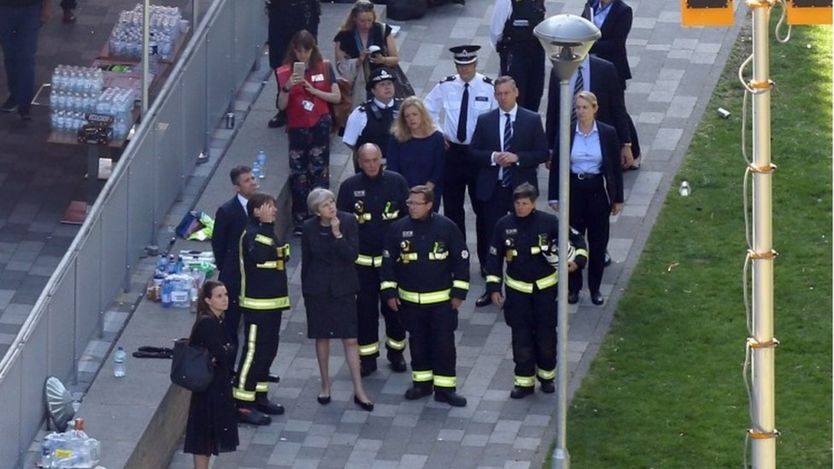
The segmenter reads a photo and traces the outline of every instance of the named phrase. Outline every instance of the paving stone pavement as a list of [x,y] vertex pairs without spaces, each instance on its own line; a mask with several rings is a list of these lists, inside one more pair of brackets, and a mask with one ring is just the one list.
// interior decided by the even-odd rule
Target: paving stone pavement
[[[16,114],[0,114],[0,356],[4,355],[46,283],[78,231],[78,226],[59,223],[70,200],[86,200],[86,148],[46,143],[49,130],[49,109],[44,106],[33,106],[33,121],[22,122]],[[50,80],[52,70],[59,64],[88,66],[99,55],[121,10],[132,9],[138,0],[82,0],[76,13],[77,22],[63,25],[58,1],[52,2],[52,17],[41,29],[36,60],[36,88]],[[5,67],[0,61],[0,100],[6,100],[7,91]],[[165,5],[179,6],[190,12],[191,0],[164,0]],[[203,12],[209,0],[201,0]],[[183,15],[190,20],[189,12]]]
[[[409,374],[393,374],[381,363],[380,371],[364,380],[376,407],[373,413],[360,412],[353,404],[348,372],[340,348],[334,344],[330,368],[336,373],[329,407],[317,405],[318,375],[313,343],[307,337],[297,258],[289,265],[292,311],[285,316],[278,355],[272,370],[283,378],[269,394],[287,407],[287,413],[265,427],[240,426],[241,444],[237,452],[221,455],[212,461],[215,468],[341,467],[369,468],[474,467],[520,468],[540,467],[552,442],[556,397],[539,393],[518,402],[507,398],[513,382],[509,329],[494,306],[475,311],[473,299],[484,287],[473,266],[472,292],[461,310],[457,334],[459,391],[470,400],[466,408],[450,408],[430,400],[406,401],[401,396],[410,383]],[[629,86],[626,102],[639,130],[644,155],[643,169],[625,174],[626,211],[612,220],[612,235],[609,247],[614,263],[606,271],[602,292],[608,298],[604,307],[592,306],[586,294],[577,305],[571,306],[568,354],[571,394],[578,388],[608,328],[613,312],[633,269],[739,29],[680,28],[678,3],[660,0],[629,1],[636,15],[628,46],[634,77]],[[492,77],[498,73],[498,58],[489,45],[488,34],[493,1],[469,0],[465,6],[450,5],[433,9],[422,19],[402,24],[398,39],[402,65],[419,96],[425,95],[438,80],[455,71],[446,48],[469,42],[483,46],[478,67]],[[256,147],[269,145],[275,141],[261,128],[272,111],[275,83],[268,83],[249,116],[240,134],[263,136],[236,140],[201,200],[201,208],[209,210],[228,197],[227,167],[249,161]],[[331,166],[334,182],[344,180],[352,171],[344,169],[348,157],[339,143],[335,143]],[[581,0],[547,1],[548,14],[581,12]],[[169,466],[174,469],[191,467],[191,456],[179,452]],[[333,6],[325,4],[324,15],[334,14]],[[542,187],[546,187],[546,173],[540,172]],[[322,29],[321,38],[329,38],[331,33]]]

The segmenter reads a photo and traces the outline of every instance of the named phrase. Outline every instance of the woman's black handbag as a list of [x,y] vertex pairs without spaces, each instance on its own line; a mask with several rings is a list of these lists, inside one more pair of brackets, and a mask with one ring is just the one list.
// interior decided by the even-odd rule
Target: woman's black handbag
[[190,345],[188,338],[182,338],[175,341],[173,351],[173,357],[170,376],[172,382],[186,389],[196,392],[201,392],[206,390],[212,381],[214,373],[214,368],[211,356],[208,350],[204,348]]

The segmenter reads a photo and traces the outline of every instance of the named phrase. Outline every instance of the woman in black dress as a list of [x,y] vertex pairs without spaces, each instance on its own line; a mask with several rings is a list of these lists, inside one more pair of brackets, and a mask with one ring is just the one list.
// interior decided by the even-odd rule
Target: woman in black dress
[[358,255],[358,227],[355,217],[350,213],[337,211],[334,193],[326,189],[316,188],[307,197],[308,210],[316,215],[304,222],[302,238],[302,291],[306,307],[308,330],[308,337],[315,339],[316,351],[321,377],[321,389],[317,399],[323,406],[329,403],[331,383],[329,372],[330,338],[342,339],[346,360],[351,374],[354,391],[354,402],[365,411],[373,411],[373,403],[368,399],[361,381],[357,336],[358,332],[357,322],[356,295],[359,290],[359,283],[354,263]]
[[204,283],[200,292],[197,305],[197,317],[190,336],[190,344],[208,349],[215,366],[213,380],[205,392],[192,392],[187,423],[184,452],[194,454],[194,469],[208,469],[211,455],[235,451],[238,444],[237,413],[232,397],[231,367],[235,357],[235,349],[223,324],[223,315],[228,306],[228,294],[224,283],[209,280]]

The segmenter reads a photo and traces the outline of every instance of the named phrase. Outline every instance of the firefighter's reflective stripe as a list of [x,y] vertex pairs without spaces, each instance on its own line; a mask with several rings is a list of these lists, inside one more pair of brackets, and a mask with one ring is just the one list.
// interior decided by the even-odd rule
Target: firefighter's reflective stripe
[[397,282],[389,281],[385,281],[381,282],[380,287],[381,290],[398,288],[397,287]]
[[418,253],[402,253],[401,256],[401,260],[406,261],[417,261],[418,259]]
[[580,248],[575,250],[575,257],[578,256],[583,256],[587,258],[588,256],[588,252],[586,249]]
[[505,276],[505,282],[506,286],[520,292],[529,294],[533,293],[534,286],[541,290],[552,286],[558,284],[558,278],[556,272],[537,280],[533,283],[524,282],[514,279],[508,275]]
[[486,282],[489,283],[500,283],[501,281],[500,277],[499,276],[491,275],[487,275],[486,278]]
[[441,376],[435,375],[433,378],[433,382],[434,386],[448,388],[452,388],[456,387],[456,376]]
[[440,253],[430,252],[428,255],[429,260],[444,260],[448,258],[449,254],[448,252],[444,252]]
[[542,251],[540,246],[532,246],[530,249],[531,254],[533,255],[537,255],[541,253],[541,251]]
[[382,256],[378,256],[374,257],[362,254],[359,254],[354,264],[371,267],[380,267],[382,264]]
[[450,289],[439,291],[423,293],[412,292],[398,288],[399,299],[417,304],[433,304],[451,300],[450,299],[451,290]]
[[556,369],[550,370],[537,369],[537,376],[543,380],[554,380],[556,375]]
[[432,381],[433,377],[433,373],[430,369],[426,371],[412,371],[412,380],[415,382],[425,382]]
[[254,240],[259,243],[270,246],[274,245],[274,240],[270,237],[259,234],[256,234]]
[[247,353],[239,372],[239,376],[238,387],[233,388],[233,397],[238,400],[252,402],[255,400],[255,392],[246,390],[244,386],[254,358],[258,325],[252,323],[249,328],[249,332],[247,340]]
[[375,343],[364,345],[359,345],[359,356],[369,356],[377,354],[379,351],[379,342],[373,342]]
[[288,296],[267,299],[249,298],[241,295],[239,302],[240,307],[256,310],[263,310],[284,309],[290,307],[290,301]]
[[453,288],[456,288],[464,290],[468,290],[470,285],[469,282],[460,280],[454,280],[453,283]]
[[514,385],[520,387],[531,387],[535,386],[535,376],[521,376],[515,375],[514,380]]
[[400,351],[404,350],[406,346],[406,340],[398,341],[387,337],[386,342],[386,346],[391,349],[394,350]]
[[268,392],[268,386],[269,386],[268,382],[258,382],[256,385],[256,392]]
[[269,261],[260,264],[256,264],[256,267],[259,268],[270,269],[274,269],[278,268],[279,262],[277,261]]

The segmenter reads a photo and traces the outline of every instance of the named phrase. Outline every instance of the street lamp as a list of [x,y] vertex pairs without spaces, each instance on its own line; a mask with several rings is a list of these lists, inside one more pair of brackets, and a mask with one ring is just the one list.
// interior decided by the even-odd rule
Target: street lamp
[[[571,124],[570,113],[573,98],[569,85],[570,78],[587,55],[594,42],[601,37],[601,32],[593,23],[579,16],[566,14],[550,16],[535,27],[533,32],[539,40],[553,65],[553,69],[560,81],[559,160],[559,231],[558,247],[560,253],[568,253],[569,223],[570,128]],[[568,368],[567,357],[568,329],[568,263],[564,257],[558,266],[558,313],[557,412],[556,443],[552,457],[552,468],[567,469],[571,465],[566,443],[567,386]]]

